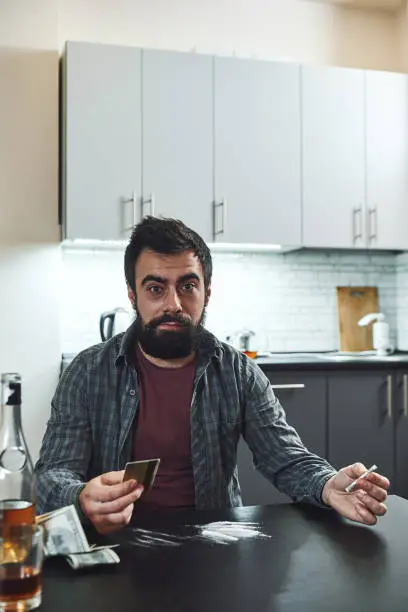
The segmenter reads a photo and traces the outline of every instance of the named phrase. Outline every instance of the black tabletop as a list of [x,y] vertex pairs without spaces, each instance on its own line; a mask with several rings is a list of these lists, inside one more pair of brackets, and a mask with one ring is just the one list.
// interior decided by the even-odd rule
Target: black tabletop
[[[346,521],[331,511],[305,506],[287,505],[241,508],[228,511],[158,514],[138,519],[137,524],[103,540],[121,543],[117,550],[121,560],[120,565],[99,567],[89,570],[73,571],[63,559],[46,560],[44,571],[44,588],[42,612],[112,612],[261,612],[265,611],[288,612],[300,611],[307,612],[401,612],[408,609],[408,501],[391,495],[388,501],[388,514],[380,519],[376,527],[365,527]],[[218,530],[220,521],[238,522],[239,531]],[[94,533],[89,533],[90,543],[98,540]]]

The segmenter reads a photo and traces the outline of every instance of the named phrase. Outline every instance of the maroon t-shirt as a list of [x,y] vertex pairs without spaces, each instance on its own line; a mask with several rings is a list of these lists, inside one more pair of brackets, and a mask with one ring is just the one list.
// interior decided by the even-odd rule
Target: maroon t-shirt
[[140,388],[140,404],[133,445],[133,460],[160,458],[161,460],[152,489],[135,504],[135,509],[140,508],[158,509],[163,507],[180,508],[193,508],[195,501],[190,441],[190,410],[196,365],[194,361],[182,368],[165,368],[156,366],[146,359],[138,347],[135,352],[135,366],[138,372]]

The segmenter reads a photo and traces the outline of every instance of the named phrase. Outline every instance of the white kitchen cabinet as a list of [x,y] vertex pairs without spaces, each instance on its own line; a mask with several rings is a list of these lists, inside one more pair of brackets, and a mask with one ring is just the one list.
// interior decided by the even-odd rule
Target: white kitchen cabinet
[[216,57],[214,82],[215,160],[214,241],[225,243],[259,243],[293,245],[300,245],[301,237],[300,117],[300,69],[297,65],[244,59]]
[[302,171],[303,197],[303,247],[361,247],[365,245],[366,233],[364,209],[365,203],[365,112],[364,71],[342,68],[304,66],[302,70]]
[[62,209],[63,237],[114,240],[127,239],[132,226],[148,214],[182,219],[209,242],[275,244],[290,246],[340,248],[408,249],[408,106],[408,79],[407,75],[331,67],[303,66],[294,64],[230,58],[87,43],[68,42],[64,58],[63,83],[63,115]]
[[63,225],[65,238],[76,238],[114,240],[123,240],[129,236],[129,227],[141,219],[141,51],[135,48],[85,43],[69,42],[65,53],[64,88],[64,100]]
[[366,80],[366,123],[367,145],[367,194],[366,205],[367,246],[376,249],[408,249],[408,81],[408,77],[402,74],[368,71],[365,76]]
[[143,128],[143,189],[144,213],[180,219],[197,231],[207,242],[212,240],[213,162],[213,61],[211,56],[176,52],[143,50],[143,112],[142,116]]

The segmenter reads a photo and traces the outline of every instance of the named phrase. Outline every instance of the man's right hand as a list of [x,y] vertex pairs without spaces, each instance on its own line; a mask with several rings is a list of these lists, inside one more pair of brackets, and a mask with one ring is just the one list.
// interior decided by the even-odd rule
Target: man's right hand
[[138,484],[135,480],[130,480],[123,483],[124,470],[120,471],[115,471],[103,474],[89,481],[79,496],[79,503],[81,508],[84,513],[91,521],[99,533],[106,534],[118,530],[126,525],[130,522],[135,501],[139,498],[143,491],[143,486]]

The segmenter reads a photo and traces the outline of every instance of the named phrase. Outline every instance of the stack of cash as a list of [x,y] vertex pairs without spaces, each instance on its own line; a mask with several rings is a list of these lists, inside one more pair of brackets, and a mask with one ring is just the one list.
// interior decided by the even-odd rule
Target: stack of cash
[[46,557],[61,555],[65,557],[72,568],[77,569],[105,564],[117,564],[120,560],[116,552],[111,549],[115,546],[90,546],[88,542],[74,505],[71,505],[46,514],[44,514],[36,517],[36,522],[44,527],[45,535],[44,550]]

